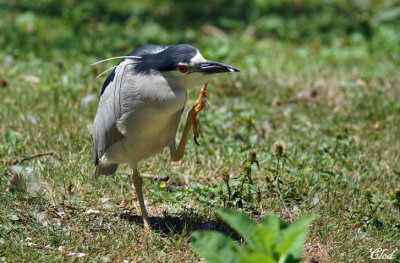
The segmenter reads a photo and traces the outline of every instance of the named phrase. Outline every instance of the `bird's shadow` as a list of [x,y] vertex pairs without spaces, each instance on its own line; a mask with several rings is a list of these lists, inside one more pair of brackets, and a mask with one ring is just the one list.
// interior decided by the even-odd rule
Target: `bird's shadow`
[[[162,216],[149,217],[150,225],[151,223],[152,230],[159,231],[167,235],[171,233],[182,235],[191,236],[192,231],[201,230],[215,230],[224,233],[229,236],[235,240],[240,240],[240,236],[228,225],[220,219],[212,219],[207,215],[202,215],[193,211],[186,211],[177,214],[171,215],[165,214]],[[120,219],[126,220],[135,224],[143,227],[144,225],[142,217],[138,215],[134,215],[127,213],[123,213],[119,214]]]

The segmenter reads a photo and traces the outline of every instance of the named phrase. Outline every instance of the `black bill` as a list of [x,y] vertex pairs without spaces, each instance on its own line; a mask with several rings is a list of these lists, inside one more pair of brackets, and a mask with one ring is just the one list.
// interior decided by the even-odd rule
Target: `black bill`
[[239,70],[229,65],[217,62],[211,61],[207,61],[199,64],[199,70],[202,72],[209,74],[219,73],[230,72],[239,72]]

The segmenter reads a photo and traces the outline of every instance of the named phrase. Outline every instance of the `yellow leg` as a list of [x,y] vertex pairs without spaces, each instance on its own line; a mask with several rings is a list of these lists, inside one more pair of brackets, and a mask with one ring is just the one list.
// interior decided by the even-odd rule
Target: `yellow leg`
[[176,147],[175,140],[170,144],[170,148],[171,158],[172,161],[179,161],[183,157],[187,140],[188,140],[191,128],[193,127],[193,132],[196,144],[196,140],[199,136],[197,129],[196,117],[199,112],[203,109],[206,104],[206,92],[207,84],[208,83],[204,84],[199,96],[195,104],[189,112],[187,118],[183,133],[178,147]]
[[206,99],[207,95],[206,94],[206,90],[208,83],[205,83],[200,93],[199,97],[195,103],[195,104],[192,109],[193,114],[190,115],[190,118],[192,118],[193,124],[193,132],[196,144],[198,144],[196,139],[199,137],[197,126],[196,117],[199,112],[203,109],[206,104]]
[[133,179],[133,183],[135,187],[138,199],[139,199],[139,203],[143,220],[144,221],[144,225],[146,229],[150,229],[151,228],[147,212],[145,206],[142,189],[142,179],[139,174],[139,172],[135,169],[134,168]]

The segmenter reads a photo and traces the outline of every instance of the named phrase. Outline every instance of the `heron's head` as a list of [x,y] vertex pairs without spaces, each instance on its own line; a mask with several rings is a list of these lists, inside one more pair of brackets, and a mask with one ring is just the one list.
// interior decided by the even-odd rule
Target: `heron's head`
[[184,44],[170,46],[160,52],[142,56],[139,63],[135,66],[135,70],[140,73],[149,74],[160,73],[166,78],[171,85],[186,89],[198,85],[208,82],[211,77],[218,73],[231,72],[239,72],[239,70],[229,65],[217,62],[206,60],[199,51],[199,50],[190,45]]

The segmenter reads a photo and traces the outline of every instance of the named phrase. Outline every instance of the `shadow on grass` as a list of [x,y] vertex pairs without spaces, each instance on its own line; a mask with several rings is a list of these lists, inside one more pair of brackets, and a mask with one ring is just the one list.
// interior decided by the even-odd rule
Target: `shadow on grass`
[[[172,233],[181,235],[184,234],[190,237],[192,232],[198,230],[213,230],[221,232],[227,235],[235,240],[240,240],[240,236],[228,225],[219,219],[210,219],[208,215],[201,215],[191,211],[172,215],[165,215],[161,217],[149,217],[150,222],[153,230],[160,231],[165,234],[169,234]],[[137,215],[132,215],[127,213],[123,213],[118,215],[120,218],[136,224],[144,228],[144,225],[142,217]]]

